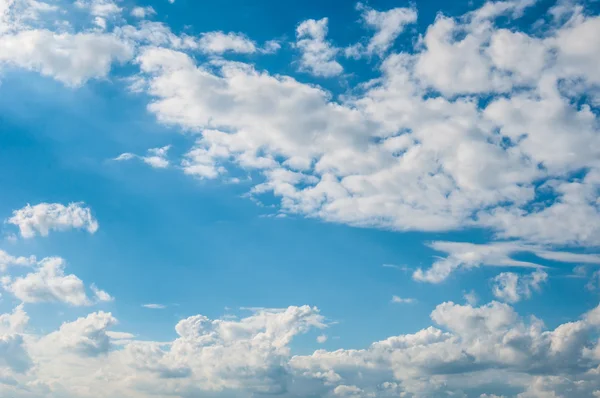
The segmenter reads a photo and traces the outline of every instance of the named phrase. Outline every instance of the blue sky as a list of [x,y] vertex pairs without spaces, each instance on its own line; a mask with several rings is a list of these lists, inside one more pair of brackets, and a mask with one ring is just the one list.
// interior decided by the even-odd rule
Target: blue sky
[[391,397],[594,397],[600,395],[599,293],[600,235],[600,74],[600,10],[597,2],[512,0],[491,2],[387,1],[355,2],[194,1],[0,0],[0,266],[0,395],[20,397],[201,397]]

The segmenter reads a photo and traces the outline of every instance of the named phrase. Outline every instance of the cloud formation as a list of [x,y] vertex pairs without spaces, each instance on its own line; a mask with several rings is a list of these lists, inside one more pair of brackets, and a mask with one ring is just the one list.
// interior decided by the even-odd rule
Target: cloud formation
[[28,204],[23,208],[13,211],[13,215],[5,222],[18,226],[22,238],[32,238],[37,235],[48,236],[50,231],[65,231],[71,229],[82,229],[92,234],[98,230],[99,225],[97,220],[93,216],[90,208],[81,203],[72,203],[66,206],[59,203],[42,203],[32,206]]
[[[519,398],[557,396],[594,397],[600,389],[597,376],[600,354],[597,337],[600,325],[600,310],[598,306],[577,319],[549,330],[537,319],[524,320],[507,304],[492,302],[480,307],[444,302],[431,312],[434,325],[412,334],[392,336],[362,349],[317,350],[307,355],[293,355],[289,346],[295,336],[325,327],[324,318],[316,308],[305,306],[280,309],[259,309],[242,318],[233,320],[211,319],[201,315],[184,318],[175,327],[177,338],[165,343],[139,340],[131,333],[111,331],[118,323],[111,313],[96,312],[62,324],[58,330],[45,334],[24,334],[27,316],[20,306],[11,314],[0,315],[1,333],[11,333],[12,343],[20,348],[4,358],[0,365],[18,384],[3,384],[1,388],[16,397],[39,397],[58,392],[66,397],[110,397],[118,395],[145,397],[155,394],[182,397],[198,396],[227,397],[257,394],[274,394],[289,398],[311,396],[410,397],[455,395],[469,397],[515,396]],[[32,360],[38,365],[24,374]],[[27,392],[18,387],[27,385]]]

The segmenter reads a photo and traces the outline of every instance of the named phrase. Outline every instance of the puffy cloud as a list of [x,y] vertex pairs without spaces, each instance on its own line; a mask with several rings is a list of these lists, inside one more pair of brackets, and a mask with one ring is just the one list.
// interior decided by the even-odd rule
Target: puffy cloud
[[76,321],[63,323],[58,330],[43,337],[37,344],[45,350],[57,352],[64,351],[87,357],[87,356],[94,357],[99,355],[108,353],[111,347],[111,338],[109,337],[107,329],[117,324],[117,320],[109,313],[101,312],[94,312],[85,317],[78,318]]
[[133,56],[133,49],[126,43],[119,40],[114,35],[95,33],[79,33],[75,34],[57,33],[46,30],[26,30],[7,35],[0,36],[0,65],[4,63],[31,70],[37,71],[44,75],[52,77],[66,84],[73,86],[78,86],[93,78],[101,78],[106,76],[114,62],[126,62]]
[[113,0],[78,0],[74,3],[77,7],[88,10],[91,15],[98,17],[109,17],[114,16],[121,13],[122,8],[117,5]]
[[36,261],[35,256],[25,257],[21,256],[17,257],[11,255],[0,249],[0,272],[4,272],[11,266],[29,266],[34,265]]
[[[225,62],[198,65],[184,53],[155,48],[145,50],[138,58],[150,94],[156,99],[148,106],[161,121],[203,134],[182,161],[185,173],[206,178],[216,178],[226,173],[231,163],[246,169],[262,170],[265,181],[253,189],[254,196],[270,192],[281,198],[282,211],[353,225],[406,230],[437,231],[476,226],[492,228],[499,236],[549,244],[595,245],[598,241],[598,212],[594,197],[600,180],[595,164],[597,145],[588,145],[598,137],[595,115],[585,107],[575,108],[561,92],[556,79],[563,71],[552,57],[554,39],[565,27],[560,27],[547,39],[495,28],[491,20],[471,15],[462,19],[439,17],[423,37],[423,47],[416,47],[415,53],[391,54],[381,65],[382,76],[342,102],[331,101],[329,93],[287,77],[269,75],[246,64]],[[326,20],[308,22],[298,28],[303,36],[325,38]],[[509,6],[496,4],[502,14],[525,9],[512,1]],[[490,92],[501,94],[482,106],[476,96],[490,96]],[[587,173],[579,181],[568,176],[587,167]],[[553,219],[568,227],[560,230],[549,227]],[[536,55],[523,66],[524,53]],[[448,97],[428,94],[431,87]],[[521,87],[521,91],[509,94],[513,87]],[[454,96],[470,92],[473,96]]]
[[[61,302],[76,306],[82,306],[91,305],[92,301],[87,296],[83,282],[75,275],[65,275],[64,271],[66,264],[63,259],[56,257],[42,259],[39,263],[37,269],[23,277],[14,277],[6,276],[2,278],[1,282],[4,289],[14,295],[19,299],[27,303],[50,302]],[[112,297],[105,292],[92,285],[92,290],[99,301],[111,301]]]
[[362,11],[362,19],[366,26],[375,30],[375,33],[366,46],[360,43],[350,47],[345,50],[346,55],[357,58],[364,54],[370,55],[374,54],[381,55],[388,50],[396,39],[404,30],[407,25],[414,23],[417,19],[417,11],[413,8],[404,8],[400,7],[391,9],[387,11],[378,11],[358,3],[357,8]]
[[316,76],[329,77],[338,75],[343,72],[343,68],[335,59],[339,50],[326,40],[328,29],[328,18],[323,18],[319,20],[310,19],[302,22],[296,29],[296,47],[301,53],[301,58],[299,62],[300,70],[310,73]]
[[134,7],[131,12],[131,15],[137,18],[142,18],[142,19],[156,14],[156,12],[153,7],[149,6],[145,7],[141,7],[137,6],[139,7]]
[[227,52],[238,53],[243,53],[247,54],[256,52],[257,50],[255,43],[242,34],[231,32],[227,34],[219,31],[214,32],[203,33],[199,41],[199,48],[204,52],[212,54],[222,54]]
[[41,203],[33,206],[27,205],[21,209],[13,211],[13,215],[5,222],[18,226],[22,237],[26,238],[30,238],[34,237],[38,234],[42,236],[47,236],[51,230],[59,231],[63,231],[71,229],[83,229],[92,234],[96,232],[98,228],[98,222],[92,215],[90,207],[85,207],[83,203],[72,203],[66,206],[59,203]]
[[113,160],[117,161],[125,161],[137,158],[154,168],[167,168],[169,165],[169,161],[167,158],[167,154],[171,146],[169,145],[163,147],[157,148],[153,148],[149,149],[146,156],[141,156],[130,153],[124,153],[120,155]]
[[392,336],[362,349],[318,350],[308,355],[293,355],[289,345],[297,334],[324,327],[324,319],[315,308],[306,306],[281,309],[257,309],[247,317],[233,320],[210,319],[200,314],[183,319],[176,326],[177,338],[164,343],[138,340],[133,334],[111,331],[118,322],[111,314],[99,312],[63,324],[58,330],[45,335],[27,335],[22,347],[36,365],[28,374],[10,373],[19,386],[42,384],[47,390],[30,396],[46,396],[53,393],[68,397],[153,396],[196,396],[227,397],[269,393],[285,396],[407,397],[448,395],[471,397],[517,396],[522,397],[561,396],[591,397],[600,387],[596,374],[600,357],[595,357],[600,316],[600,306],[578,318],[548,331],[538,319],[524,320],[509,305],[496,302],[477,307],[446,302],[437,306],[430,315],[435,325],[411,334]]
[[0,314],[0,375],[2,372],[3,368],[7,368],[14,372],[22,373],[28,370],[32,365],[31,360],[26,350],[24,340],[22,334],[29,320],[28,316],[25,312],[22,304],[14,309],[12,313],[8,314]]
[[114,298],[109,294],[105,291],[100,289],[94,284],[93,283],[90,287],[90,288],[94,294],[95,298],[100,302],[109,302],[114,301]]
[[532,291],[539,291],[541,288],[541,284],[547,281],[548,275],[547,273],[541,270],[537,270],[528,275],[520,275],[509,272],[502,273],[493,278],[493,293],[496,298],[512,303],[515,303],[524,298],[530,298]]

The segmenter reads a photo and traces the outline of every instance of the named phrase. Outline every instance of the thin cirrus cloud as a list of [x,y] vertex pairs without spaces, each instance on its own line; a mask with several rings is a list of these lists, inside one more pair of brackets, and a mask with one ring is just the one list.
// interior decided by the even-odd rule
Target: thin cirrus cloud
[[163,309],[167,308],[167,306],[162,304],[150,303],[148,304],[143,304],[142,307],[149,309]]
[[24,238],[32,238],[37,235],[46,236],[52,231],[64,231],[72,229],[81,229],[93,234],[98,230],[99,226],[98,222],[93,216],[90,208],[80,202],[65,205],[58,203],[42,203],[32,206],[29,204],[22,208],[14,211],[12,216],[6,220],[6,223],[16,225],[19,229],[20,235]]
[[398,304],[412,304],[417,302],[417,300],[413,298],[403,298],[399,296],[394,295],[391,300],[391,303]]

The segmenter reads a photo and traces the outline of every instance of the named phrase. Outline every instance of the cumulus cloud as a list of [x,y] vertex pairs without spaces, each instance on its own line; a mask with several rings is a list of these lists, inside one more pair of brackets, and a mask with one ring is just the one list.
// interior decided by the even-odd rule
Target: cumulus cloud
[[[27,364],[36,362],[35,368],[14,366],[10,371],[17,384],[34,386],[30,392],[34,397],[60,392],[64,397],[162,396],[201,396],[224,397],[267,394],[279,394],[283,396],[350,396],[354,397],[441,396],[447,395],[473,397],[515,396],[524,397],[559,396],[593,397],[600,387],[596,371],[600,360],[597,336],[600,326],[600,306],[575,319],[548,330],[538,318],[521,318],[509,304],[493,302],[477,307],[446,302],[437,306],[430,315],[434,325],[413,333],[394,336],[375,342],[363,349],[317,350],[310,354],[293,355],[290,345],[295,336],[324,327],[324,319],[317,309],[306,306],[281,309],[257,309],[247,317],[233,320],[213,319],[200,315],[184,318],[175,327],[177,338],[164,343],[139,340],[134,334],[113,331],[118,322],[110,313],[98,312],[62,324],[58,330],[42,335],[22,334],[28,318],[20,306],[11,314],[0,315],[0,332],[22,337],[19,344]],[[31,370],[26,373],[15,371],[26,368]],[[6,364],[0,360],[0,368]]]
[[300,70],[310,73],[316,76],[327,77],[337,76],[343,72],[343,67],[334,59],[340,50],[326,40],[328,29],[328,18],[323,18],[319,20],[310,19],[302,22],[296,29],[296,47],[301,53],[301,57],[299,63]]
[[36,260],[35,256],[31,256],[27,257],[21,256],[15,257],[0,249],[0,272],[4,272],[11,266],[30,266],[35,264]]
[[[25,303],[54,302],[59,302],[66,303],[73,306],[82,306],[91,305],[92,301],[87,295],[84,284],[76,275],[65,275],[66,262],[61,258],[55,257],[49,257],[41,260],[34,271],[22,277],[16,277],[6,276],[2,277],[1,282],[3,288]],[[92,290],[98,301],[111,301],[112,297],[92,284]]]
[[5,222],[18,226],[22,238],[33,238],[38,234],[42,236],[48,236],[50,231],[65,231],[71,229],[82,229],[92,234],[96,232],[99,226],[98,221],[92,216],[91,209],[80,202],[78,203],[72,203],[66,206],[59,203],[42,203],[32,206],[28,204],[21,209],[13,211],[13,215]]
[[523,299],[529,298],[533,291],[540,291],[542,283],[546,282],[548,278],[548,274],[542,270],[537,270],[528,275],[520,275],[515,273],[507,272],[502,273],[493,278],[493,286],[492,291],[495,297],[506,302],[515,303]]
[[123,153],[114,159],[116,161],[125,161],[133,159],[139,159],[154,168],[167,168],[170,164],[166,154],[172,146],[168,145],[163,147],[157,148],[152,148],[148,150],[146,156],[141,156],[130,153]]
[[370,8],[358,2],[357,9],[362,11],[361,17],[365,25],[369,28],[375,30],[375,33],[366,46],[361,43],[352,46],[345,49],[346,56],[357,58],[364,54],[369,55],[376,54],[380,56],[390,48],[395,40],[404,30],[406,26],[416,22],[417,18],[417,11],[413,8],[404,8],[400,7],[391,9],[387,11],[378,11]]
[[[281,199],[282,211],[352,225],[405,230],[440,231],[468,227],[490,227],[500,237],[520,239],[534,243],[592,246],[600,241],[598,208],[595,201],[599,178],[596,165],[598,136],[596,116],[586,107],[573,107],[559,85],[567,70],[556,63],[562,52],[555,39],[574,27],[559,27],[543,38],[496,28],[489,18],[469,16],[462,18],[439,17],[429,28],[414,53],[391,54],[381,64],[381,76],[342,102],[332,101],[329,93],[318,87],[306,85],[290,78],[257,71],[249,64],[223,62],[209,67],[199,65],[184,53],[155,48],[144,51],[137,57],[150,94],[155,98],[149,108],[163,122],[203,134],[184,159],[184,172],[204,178],[216,178],[226,173],[229,164],[262,171],[265,181],[251,191],[256,196],[270,192]],[[300,37],[324,42],[327,20],[313,20],[299,26]],[[490,93],[502,94],[480,107],[478,97],[489,97]],[[592,73],[583,67],[568,75],[584,77]],[[595,60],[595,52],[586,48],[579,56]],[[573,25],[586,24],[594,18],[581,16]],[[586,170],[581,178],[569,177],[574,171]],[[564,229],[551,228],[552,220],[559,220]],[[525,66],[520,63],[524,53],[532,55]],[[512,10],[498,13],[513,16]],[[507,10],[522,9],[512,4]]]
[[156,15],[156,12],[153,7],[149,6],[145,7],[141,7],[137,6],[139,7],[134,7],[131,12],[131,15],[137,18],[144,18]]
[[212,54],[222,54],[227,52],[248,54],[256,52],[257,48],[255,43],[244,35],[239,33],[226,33],[218,31],[203,33],[199,41],[199,48],[204,52]]

